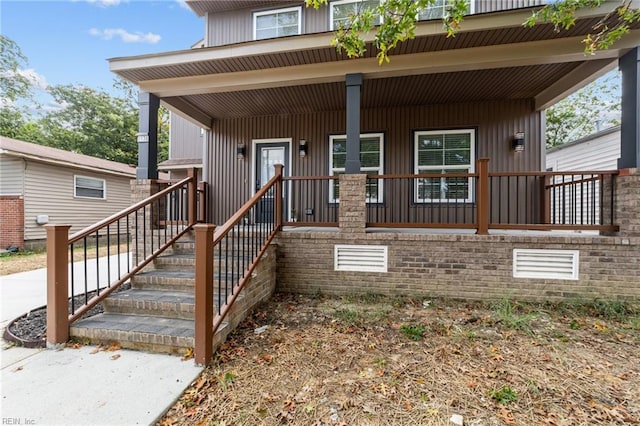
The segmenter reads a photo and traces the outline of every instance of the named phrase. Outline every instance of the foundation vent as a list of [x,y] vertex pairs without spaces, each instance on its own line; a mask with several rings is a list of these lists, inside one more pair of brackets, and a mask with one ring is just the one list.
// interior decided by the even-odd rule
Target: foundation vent
[[387,246],[351,245],[335,245],[334,252],[334,267],[336,271],[351,271],[374,272],[387,272],[388,257],[387,254]]
[[515,249],[513,251],[513,277],[522,278],[556,279],[573,280],[577,280],[579,275],[579,251],[575,250]]

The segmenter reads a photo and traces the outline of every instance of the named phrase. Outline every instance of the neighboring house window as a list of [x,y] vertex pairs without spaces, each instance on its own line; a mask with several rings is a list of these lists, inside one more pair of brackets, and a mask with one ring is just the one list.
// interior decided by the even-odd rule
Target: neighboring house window
[[[383,175],[384,153],[384,137],[382,133],[360,134],[360,152],[361,172],[370,175]],[[330,175],[335,176],[345,173],[346,159],[346,135],[330,136],[330,152],[329,165]],[[375,203],[383,202],[383,188],[381,180],[375,180],[367,184],[366,193],[367,201]],[[335,179],[330,187],[329,198],[331,202],[339,202],[339,181]]]
[[256,40],[279,37],[301,34],[301,7],[288,8],[258,12],[254,12],[254,39]]
[[[446,6],[449,0],[435,0],[433,4],[420,12],[417,19],[422,20],[441,19],[444,15],[446,11]],[[468,0],[468,9],[467,14],[474,14],[474,0]]]
[[106,180],[81,176],[74,176],[74,196],[77,197],[85,198],[106,199]]
[[338,0],[330,3],[331,7],[331,11],[330,15],[331,21],[331,29],[333,30],[337,29],[340,25],[348,26],[351,14],[357,14],[359,13],[367,8],[374,8],[380,6],[380,0]]
[[[419,131],[414,132],[414,142],[415,174],[438,174],[473,173],[475,158],[475,129],[462,129],[460,130]],[[473,190],[472,177],[447,177],[445,178],[422,178],[417,180],[415,191],[415,202],[473,202]]]

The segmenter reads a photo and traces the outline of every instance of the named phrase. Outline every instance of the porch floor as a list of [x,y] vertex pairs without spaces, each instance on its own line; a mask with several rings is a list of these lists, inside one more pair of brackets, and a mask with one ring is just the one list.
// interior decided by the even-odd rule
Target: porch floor
[[[581,230],[572,231],[570,230],[553,230],[549,231],[531,230],[498,230],[489,230],[489,235],[529,236],[550,237],[581,237],[590,238],[595,236],[599,236],[599,231]],[[472,235],[476,234],[476,229],[446,228],[375,228],[366,228],[366,233],[393,233],[410,234],[433,235],[444,235],[448,234],[457,235]],[[337,227],[292,227],[284,226],[282,232],[320,232],[337,233],[340,229]]]

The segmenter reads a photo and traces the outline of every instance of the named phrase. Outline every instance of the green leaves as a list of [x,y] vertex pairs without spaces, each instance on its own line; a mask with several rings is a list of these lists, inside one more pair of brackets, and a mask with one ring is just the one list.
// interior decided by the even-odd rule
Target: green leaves
[[620,113],[621,109],[619,80],[613,71],[568,97],[560,101],[546,110],[546,140],[548,148],[560,145],[564,143],[579,139],[602,129],[614,126],[620,123]]
[[[414,37],[416,24],[421,12],[437,4],[435,0],[381,0],[380,5],[376,7],[366,7],[365,2],[358,12],[350,15],[348,23],[339,25],[331,43],[340,53],[344,52],[350,58],[362,57],[366,53],[368,42],[377,50],[376,56],[380,65],[390,61],[389,54],[398,44]],[[567,30],[574,26],[580,10],[602,7],[611,7],[609,13],[593,27],[591,32],[584,39],[585,54],[592,54],[598,50],[607,49],[629,32],[631,24],[640,22],[640,10],[632,7],[632,0],[557,0],[538,9],[522,24],[526,27],[532,27],[541,22],[547,22],[553,24],[556,31]],[[463,20],[469,9],[469,0],[446,0],[442,21],[448,37],[453,37],[460,28]],[[306,0],[307,7],[319,8],[328,4],[328,0]],[[377,26],[374,37],[366,36]]]

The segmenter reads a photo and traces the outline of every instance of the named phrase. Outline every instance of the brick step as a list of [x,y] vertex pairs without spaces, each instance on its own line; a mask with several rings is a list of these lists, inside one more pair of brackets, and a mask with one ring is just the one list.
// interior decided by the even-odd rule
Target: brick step
[[[192,269],[187,271],[183,270],[178,271],[164,270],[154,270],[137,274],[132,278],[131,282],[132,288],[150,290],[178,291],[189,292],[193,292],[195,284],[195,271]],[[239,278],[239,274],[224,274],[214,273],[214,282],[217,283],[220,278],[225,279],[231,283],[236,284]]]
[[70,336],[89,339],[92,344],[102,343],[107,344],[115,342],[119,343],[121,347],[125,348],[177,354],[194,346],[194,320],[128,314],[104,313],[77,321],[70,326]]
[[[154,265],[157,270],[170,271],[191,271],[195,266],[195,255],[192,253],[179,253],[177,254],[167,254],[159,256],[155,261]],[[243,255],[237,252],[231,252],[229,253],[224,253],[221,259],[216,253],[214,256],[214,269],[220,271],[226,268],[230,269],[234,266],[237,267],[238,263],[243,256]]]
[[160,316],[169,318],[194,319],[194,313],[195,301],[193,292],[186,292],[151,290],[131,289],[126,291],[115,293],[106,299],[103,304],[106,313],[111,313],[132,314],[150,316]]
[[195,257],[193,253],[174,253],[170,254],[164,254],[157,257],[154,262],[156,269],[160,269],[166,271],[187,271],[192,270],[195,265]]
[[[123,348],[175,354],[182,354],[189,348],[194,348],[194,321],[185,319],[114,313],[104,313],[92,317],[76,321],[70,328],[70,336],[78,338],[87,339],[90,344],[108,344],[117,343]],[[224,323],[214,337],[214,348],[218,346],[227,336],[229,332],[228,324]]]

